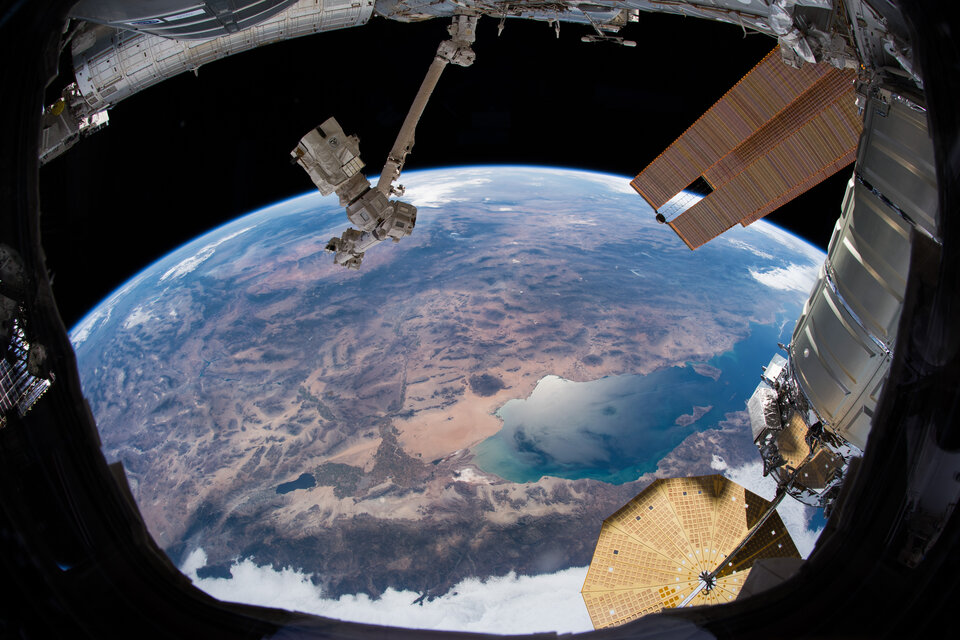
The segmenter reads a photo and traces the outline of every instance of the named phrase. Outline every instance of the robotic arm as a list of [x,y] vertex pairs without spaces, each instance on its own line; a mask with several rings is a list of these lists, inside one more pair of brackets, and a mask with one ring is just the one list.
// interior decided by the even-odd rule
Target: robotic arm
[[375,189],[361,172],[364,165],[359,156],[359,139],[355,136],[347,136],[334,118],[330,118],[304,136],[291,154],[293,160],[305,170],[323,195],[337,194],[350,222],[355,225],[328,242],[326,249],[335,254],[335,262],[347,268],[358,269],[368,248],[388,238],[395,242],[412,233],[416,218],[416,209],[413,205],[396,200],[389,200],[389,195],[403,195],[403,187],[393,187],[413,146],[415,129],[444,68],[451,62],[461,66],[470,66],[476,56],[470,47],[474,41],[477,16],[457,15],[448,30],[452,38],[441,43],[390,152]]

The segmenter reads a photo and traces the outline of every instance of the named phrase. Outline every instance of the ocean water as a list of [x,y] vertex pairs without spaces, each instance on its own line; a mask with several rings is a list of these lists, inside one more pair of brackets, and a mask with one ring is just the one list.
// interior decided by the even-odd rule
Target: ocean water
[[655,469],[659,460],[693,432],[714,427],[728,413],[746,409],[744,405],[760,381],[761,366],[766,365],[777,348],[777,341],[788,341],[793,324],[780,321],[767,325],[752,324],[749,336],[729,350],[705,363],[720,372],[716,379],[695,370],[694,363],[658,370],[646,375],[618,375],[585,382],[574,382],[552,375],[542,378],[528,398],[510,400],[496,412],[503,421],[502,430],[473,448],[476,465],[513,482],[533,482],[546,475],[572,479],[591,478],[621,485]]

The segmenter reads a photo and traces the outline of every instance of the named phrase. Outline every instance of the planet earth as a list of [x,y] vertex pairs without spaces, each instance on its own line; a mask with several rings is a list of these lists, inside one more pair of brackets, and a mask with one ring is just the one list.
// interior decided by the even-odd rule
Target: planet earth
[[[742,481],[763,481],[744,405],[779,342],[787,342],[825,254],[766,221],[735,229],[691,252],[620,176],[565,169],[499,166],[431,170],[405,174],[406,200],[419,208],[413,236],[371,248],[358,272],[335,266],[324,244],[348,225],[337,199],[311,192],[239,218],[162,257],[98,305],[71,332],[83,384],[108,460],[119,461],[155,542],[195,581],[230,581],[243,566],[286,568],[329,601],[359,596],[374,604],[400,592],[411,607],[454,596],[471,584],[558,574],[588,565],[603,520],[657,478],[723,472]],[[810,552],[817,521],[801,509],[799,518],[785,518],[801,551]],[[497,627],[502,632],[548,629]]]

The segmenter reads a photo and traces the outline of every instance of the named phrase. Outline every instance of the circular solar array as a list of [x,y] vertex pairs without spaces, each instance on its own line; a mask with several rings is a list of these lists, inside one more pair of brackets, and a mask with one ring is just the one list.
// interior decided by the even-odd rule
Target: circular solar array
[[730,555],[767,510],[771,503],[720,475],[705,476],[657,480],[604,522],[582,591],[582,595],[595,628],[619,625],[665,608],[675,607],[700,587],[701,577],[723,565],[712,588],[700,590],[687,605],[691,606],[723,603],[736,598],[754,562],[761,558],[784,557],[801,557],[777,513],[772,513],[763,526],[734,556]]

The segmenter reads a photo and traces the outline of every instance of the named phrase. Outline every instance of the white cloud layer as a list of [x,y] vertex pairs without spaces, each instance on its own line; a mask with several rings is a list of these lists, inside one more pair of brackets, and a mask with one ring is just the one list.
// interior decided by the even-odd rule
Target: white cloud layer
[[158,280],[162,282],[170,278],[181,278],[194,270],[201,264],[214,255],[216,247],[244,233],[254,227],[247,227],[224,237],[203,247],[194,255],[185,259],[164,273]]
[[815,262],[819,263],[824,259],[825,255],[823,250],[788,232],[764,220],[760,220],[750,225],[748,229],[753,230],[767,237],[771,242],[770,246],[775,247],[783,247],[787,249],[799,252],[805,255]]
[[[630,185],[630,178],[606,174],[590,173],[583,176],[590,180],[598,183],[611,191],[639,197],[636,191]],[[646,202],[642,198],[639,200],[640,206],[646,206]]]
[[713,470],[722,471],[728,469],[728,465],[724,459],[716,454],[712,454],[710,466]]
[[123,327],[128,330],[140,325],[147,324],[155,318],[150,312],[150,311],[144,308],[144,305],[138,305],[128,316],[123,323]]
[[[565,179],[569,179],[573,173],[579,178],[591,181],[600,185],[609,191],[637,196],[637,192],[630,186],[631,179],[630,177],[598,172],[544,167],[535,167],[530,170],[536,175],[550,175]],[[645,201],[640,199],[641,206],[647,206]]]
[[373,600],[365,595],[346,595],[336,599],[323,598],[320,587],[313,585],[308,574],[289,568],[277,570],[270,566],[258,566],[248,559],[235,562],[231,568],[232,578],[199,578],[196,571],[207,562],[205,551],[197,549],[188,556],[181,569],[197,587],[218,599],[300,611],[342,620],[414,628],[472,631],[503,634],[554,631],[565,633],[587,631],[593,628],[580,593],[587,569],[583,567],[537,576],[516,576],[512,573],[483,582],[477,579],[465,579],[445,595],[420,605],[413,603],[420,595],[410,591],[387,590],[379,599]]
[[103,301],[74,327],[70,334],[70,340],[75,348],[85,341],[93,331],[104,325],[111,317],[114,307],[126,296],[144,280],[151,267],[149,267],[131,279],[119,289]]
[[[478,171],[467,173],[476,176],[469,179],[462,179],[462,174],[458,172],[456,179],[452,178],[445,179],[439,178],[425,184],[415,183],[408,186],[404,200],[418,208],[437,208],[449,203],[465,201],[469,198],[463,196],[462,192],[465,187],[483,185],[491,182],[491,178],[483,177],[487,172]],[[453,194],[462,194],[457,197]]]
[[775,289],[807,293],[811,291],[817,277],[819,265],[807,265],[791,264],[786,267],[767,270],[758,270],[750,269],[750,273],[753,278],[765,285]]
[[749,252],[756,256],[764,259],[771,260],[775,258],[775,256],[769,253],[757,248],[751,244],[738,239],[734,238],[729,235],[721,236],[721,237],[726,239],[727,242],[735,247]]
[[[259,566],[249,559],[235,561],[231,568],[232,578],[199,578],[196,572],[208,562],[205,552],[198,547],[187,558],[180,569],[198,588],[221,600],[294,610],[347,621],[413,628],[468,631],[507,634],[544,632],[573,633],[591,630],[592,626],[580,593],[588,568],[580,567],[538,576],[518,576],[514,574],[486,580],[465,579],[443,596],[416,605],[419,593],[389,589],[377,600],[364,595],[345,595],[335,599],[323,597],[321,588],[311,582],[311,575],[289,567],[274,570],[273,566]],[[809,530],[809,524],[815,510],[787,497],[778,508],[778,512],[802,556],[808,557],[823,529]],[[759,461],[732,468],[716,455],[711,465],[727,477],[768,500],[774,497],[776,485],[772,478],[762,476],[762,466]]]
[[80,323],[78,323],[70,334],[70,340],[75,348],[85,341],[93,330],[106,322],[109,318],[112,311],[112,307],[107,307],[105,311],[98,309],[84,318]]

